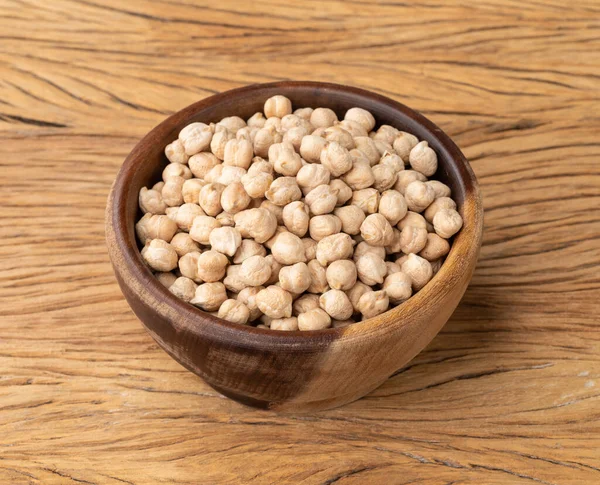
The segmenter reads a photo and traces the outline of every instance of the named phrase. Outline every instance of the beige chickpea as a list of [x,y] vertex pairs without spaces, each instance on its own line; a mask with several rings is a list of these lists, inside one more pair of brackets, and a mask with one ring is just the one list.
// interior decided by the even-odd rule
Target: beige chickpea
[[281,118],[273,116],[268,118],[267,119],[264,126],[266,128],[270,127],[274,127],[277,131],[277,132],[282,133],[283,131],[281,120]]
[[434,150],[429,146],[427,141],[421,141],[411,149],[409,156],[409,161],[412,169],[417,171],[428,177],[434,175],[437,170],[438,164],[437,156]]
[[363,255],[356,260],[357,274],[359,279],[364,283],[371,286],[373,285],[382,283],[387,273],[387,268],[384,260],[377,255],[371,252],[370,252]]
[[405,217],[401,219],[397,225],[398,229],[402,230],[408,226],[421,227],[427,230],[427,222],[424,217],[420,214],[411,211],[407,211]]
[[357,281],[353,287],[346,291],[346,293],[353,307],[355,313],[359,313],[358,306],[358,302],[361,296],[367,292],[372,291],[371,287],[359,281]]
[[421,257],[411,253],[406,260],[401,264],[402,272],[409,276],[411,280],[413,290],[417,291],[424,287],[431,279],[433,275],[430,262]]
[[[394,152],[393,148],[391,145],[379,140],[373,140],[376,147],[379,153],[380,157],[382,157],[387,154],[393,154]],[[381,163],[381,158],[380,161]]]
[[326,273],[327,283],[331,288],[344,291],[352,288],[356,284],[357,278],[357,271],[355,263],[351,260],[341,260],[333,261],[327,268]]
[[356,107],[348,109],[343,119],[353,121],[358,123],[368,132],[372,131],[375,126],[375,120],[372,114],[368,111],[364,109]]
[[420,213],[426,209],[435,199],[435,193],[431,187],[420,181],[414,181],[407,186],[404,196],[408,207],[411,211]]
[[225,187],[224,185],[217,183],[209,183],[202,188],[199,194],[199,204],[206,214],[210,216],[215,216],[222,211],[221,197]]
[[304,313],[308,311],[316,308],[320,308],[319,303],[319,296],[315,294],[304,294],[293,302],[292,308],[292,312],[294,316],[298,316],[300,313]]
[[249,310],[249,320],[253,321],[259,318],[262,314],[256,303],[256,295],[265,288],[261,286],[255,287],[248,287],[244,288],[239,292],[237,296],[237,300],[241,302],[247,306]]
[[249,142],[253,151],[253,146],[256,135],[260,128],[256,127],[251,127],[247,126],[238,130],[235,135],[236,140],[240,141],[243,140]]
[[302,127],[308,130],[312,128],[309,122],[303,118],[297,115],[293,114],[287,114],[281,118],[281,128],[284,132],[297,127]]
[[259,328],[264,328],[269,329],[272,321],[274,319],[263,314],[263,316],[262,314],[258,320],[260,322],[262,322],[256,327]]
[[168,288],[171,293],[182,300],[186,302],[190,302],[195,296],[197,285],[190,279],[182,276],[176,279],[172,285]]
[[143,213],[160,214],[165,214],[167,206],[162,197],[162,195],[159,191],[142,187],[140,190],[138,200],[139,206]]
[[265,209],[275,216],[278,225],[280,226],[284,224],[283,217],[283,206],[279,206],[268,200],[263,200],[260,205],[260,209],[261,208]]
[[353,190],[358,190],[365,189],[373,185],[375,181],[375,176],[372,168],[367,161],[357,161],[353,163],[352,168],[342,176],[342,180]]
[[391,225],[383,215],[377,213],[368,215],[363,222],[360,228],[361,235],[365,241],[372,246],[387,246],[393,242],[393,233]]
[[406,189],[411,182],[417,181],[426,182],[426,177],[422,174],[413,170],[403,170],[398,173],[396,182],[394,186],[394,190],[398,191],[403,195],[405,195]]
[[185,181],[182,187],[182,195],[184,203],[191,203],[198,204],[200,191],[206,183],[198,178],[193,178]]
[[332,320],[332,328],[344,328],[356,323],[354,320],[350,319],[345,319],[347,320]]
[[302,238],[302,242],[305,250],[306,261],[310,261],[316,258],[316,252],[317,242],[310,238]]
[[152,190],[155,190],[159,192],[162,192],[162,188],[164,187],[164,181],[161,180],[152,186]]
[[326,266],[330,263],[337,260],[350,258],[353,253],[354,241],[348,234],[342,233],[337,233],[323,238],[317,243],[316,258],[321,265]]
[[306,164],[299,170],[296,176],[296,182],[301,189],[303,194],[306,195],[315,188],[321,185],[327,185],[330,181],[330,171],[322,165],[314,163],[316,164]]
[[281,118],[284,116],[292,113],[292,104],[290,100],[286,97],[281,95],[276,95],[269,98],[265,101],[264,108],[264,113],[267,118],[274,116]]
[[396,154],[387,152],[382,155],[380,160],[380,164],[389,167],[397,174],[405,169],[405,165],[401,157]]
[[386,165],[380,164],[373,167],[373,171],[374,179],[373,187],[381,192],[389,189],[393,187],[397,179],[397,173],[390,167]]
[[229,256],[233,256],[241,244],[242,239],[239,231],[234,227],[225,226],[223,227],[213,229],[209,237],[209,242],[213,250],[214,250]]
[[430,180],[425,183],[430,186],[434,191],[436,199],[444,197],[451,197],[451,189],[445,184],[437,180]]
[[[237,294],[248,286],[240,277],[241,265],[228,265],[225,276],[222,281],[225,286],[227,290],[233,294]],[[235,296],[231,296],[232,298]]]
[[398,253],[402,251],[401,238],[401,231],[393,227],[393,235],[391,243],[385,246],[386,254],[394,254]]
[[176,251],[170,244],[163,240],[159,239],[152,239],[146,246],[142,255],[147,264],[155,271],[166,272],[171,271],[177,267],[178,261],[178,256]]
[[255,136],[253,148],[256,155],[262,157],[267,157],[270,146],[276,143],[280,143],[283,137],[277,130],[274,126],[266,126],[258,131]]
[[357,245],[354,251],[353,258],[355,262],[362,256],[368,253],[371,253],[377,256],[383,260],[386,256],[386,252],[384,247],[379,247],[370,245],[365,241],[360,241]]
[[329,185],[326,184],[316,187],[307,194],[305,198],[305,203],[310,207],[310,212],[314,215],[321,215],[331,213],[334,209],[337,203],[337,193],[331,189]]
[[328,290],[329,288],[327,281],[326,272],[326,268],[319,263],[316,259],[315,259],[308,262],[307,266],[310,274],[311,283],[307,289],[308,293],[313,293],[320,294]]
[[185,148],[181,140],[177,139],[165,147],[165,154],[170,163],[177,163],[184,164],[188,163],[189,156],[185,152]]
[[352,195],[352,190],[346,183],[339,179],[335,179],[330,182],[330,186],[332,190],[337,192],[337,202],[336,206],[342,206],[351,199]]
[[354,137],[368,136],[368,133],[361,124],[355,121],[351,120],[343,120],[336,126],[339,126],[347,131]]
[[252,256],[258,255],[259,256],[266,256],[266,250],[263,245],[249,239],[243,239],[238,249],[233,257],[233,264],[240,264],[247,259]]
[[429,233],[431,234],[427,234],[427,240],[425,245],[421,251],[419,252],[419,256],[431,262],[439,259],[447,255],[450,249],[450,245],[447,240],[435,234]]
[[331,318],[325,311],[320,308],[316,308],[300,314],[297,316],[298,322],[298,326],[299,330],[306,331],[322,330],[331,327]]
[[250,166],[253,155],[253,147],[251,142],[245,139],[238,140],[236,139],[231,139],[227,141],[224,150],[224,155],[223,162],[225,165],[241,167],[247,170]]
[[306,263],[301,262],[290,266],[285,266],[280,270],[279,279],[280,286],[285,290],[297,294],[302,293],[308,289],[312,282],[311,278],[311,274]]
[[402,255],[398,257],[395,261],[395,264],[399,265],[401,269],[403,263],[408,259],[408,255],[406,254],[402,254]]
[[327,128],[334,125],[338,120],[336,113],[332,109],[320,107],[315,109],[311,112],[310,123],[316,128]]
[[228,130],[233,133],[235,133],[239,130],[247,126],[247,123],[241,117],[237,116],[230,116],[220,120],[217,125],[225,127]]
[[452,198],[446,197],[441,197],[434,200],[427,208],[422,215],[425,217],[426,221],[432,223],[435,216],[440,210],[447,209],[456,209],[456,204]]
[[167,179],[163,188],[161,192],[162,199],[165,204],[170,207],[182,205],[183,201],[183,197],[182,192],[183,185],[186,179],[178,176],[174,176]]
[[399,134],[399,130],[389,125],[381,125],[378,129],[373,135],[372,137],[375,141],[378,140],[382,141],[388,144],[393,145],[394,141]]
[[248,127],[257,128],[262,128],[266,122],[266,118],[262,112],[256,112],[255,114],[250,117],[247,121],[247,125]]
[[212,231],[217,228],[221,227],[221,223],[213,217],[209,216],[197,216],[193,221],[192,226],[190,229],[189,234],[192,239],[197,242],[204,245],[209,245],[209,237]]
[[282,140],[284,143],[288,143],[292,145],[295,151],[299,153],[302,141],[304,137],[310,134],[310,131],[306,127],[302,126],[299,126],[288,129],[284,134]]
[[241,267],[239,277],[247,286],[260,286],[268,282],[271,277],[271,268],[268,262],[264,256],[255,255],[250,257],[241,263]]
[[193,224],[194,219],[198,216],[206,215],[199,205],[191,203],[185,203],[179,207],[178,206],[174,219],[179,228],[184,231],[189,232]]
[[231,214],[235,214],[247,208],[251,202],[251,198],[245,190],[241,182],[235,182],[225,187],[221,194],[220,204],[221,204],[223,210]]
[[198,258],[198,269],[197,274],[200,279],[206,282],[216,282],[220,280],[224,277],[228,263],[228,258],[223,254],[214,250],[210,250],[201,254]]
[[271,330],[284,331],[296,331],[299,329],[298,325],[298,321],[296,317],[290,317],[288,318],[276,319],[272,319],[270,328]]
[[378,212],[387,219],[390,224],[394,226],[400,222],[407,214],[407,204],[402,194],[395,190],[386,190],[381,195],[378,208]]
[[302,159],[296,152],[293,145],[290,143],[283,142],[281,143],[276,143],[270,146],[268,152],[268,156],[269,160],[273,165],[275,172],[285,176],[290,176],[295,177],[302,166]]
[[235,135],[230,131],[225,129],[214,134],[210,143],[210,150],[219,160],[223,161],[225,156],[225,148],[229,140],[235,139]]
[[356,147],[359,151],[363,152],[369,161],[371,166],[372,166],[378,163],[380,159],[380,155],[378,150],[373,140],[367,136],[363,136],[359,137],[354,137]]
[[397,135],[392,144],[395,151],[401,157],[404,162],[408,162],[410,153],[413,148],[418,144],[418,139],[413,135],[409,133],[400,131]]
[[310,120],[310,117],[313,111],[314,111],[313,108],[307,107],[303,108],[299,108],[297,109],[292,113],[308,121]]
[[203,151],[207,149],[210,144],[213,137],[213,134],[209,126],[204,123],[195,122],[188,125],[180,131],[178,138],[182,142],[186,154],[190,156]]
[[188,164],[193,176],[203,180],[206,175],[211,169],[220,164],[219,159],[213,154],[209,152],[202,152],[190,157]]
[[166,215],[158,215],[147,213],[137,222],[135,227],[138,238],[143,244],[152,239],[159,239],[170,242],[178,229],[177,224]]
[[305,203],[300,201],[294,201],[284,207],[282,215],[284,224],[288,231],[299,237],[303,237],[307,233],[310,219],[309,214],[309,210]]
[[243,325],[247,324],[249,320],[250,314],[248,307],[238,300],[232,299],[227,299],[220,305],[218,312],[218,317],[231,322]]
[[258,243],[264,243],[273,236],[277,228],[277,218],[270,212],[266,209],[262,208],[254,208],[245,210],[234,215],[235,227],[239,230],[242,237],[254,239]]
[[271,269],[271,276],[265,284],[269,285],[278,283],[279,279],[279,272],[283,266],[274,258],[272,254],[270,254],[265,257],[265,261]]
[[353,163],[353,165],[358,163],[362,163],[367,164],[371,166],[370,160],[369,159],[365,154],[364,152],[356,148],[350,150],[349,153]]
[[353,307],[347,295],[342,290],[332,289],[321,295],[319,299],[320,307],[331,317],[338,320],[344,320],[350,318],[353,313]]
[[316,136],[317,136],[324,139],[325,135],[325,132],[326,128],[320,127],[321,128],[317,128],[312,131],[311,135]]
[[256,296],[256,302],[258,307],[262,313],[274,319],[284,318],[288,318],[292,316],[292,304],[293,300],[291,294],[282,288],[272,285],[259,292]]
[[218,182],[218,181],[222,174],[223,170],[226,167],[222,164],[218,164],[209,170],[204,177],[204,181],[207,183],[211,183]]
[[433,219],[433,225],[436,233],[443,238],[447,239],[451,237],[459,231],[463,224],[462,218],[456,210],[452,209],[442,209],[436,213]]
[[221,305],[227,298],[226,288],[222,282],[215,282],[213,283],[205,283],[198,286],[194,297],[190,302],[192,304],[199,307],[203,310],[208,312],[217,311]]
[[154,274],[156,275],[155,276],[160,283],[165,287],[168,289],[176,280],[178,278],[173,273],[169,272],[158,272]]
[[247,171],[241,167],[227,166],[223,166],[220,174],[216,180],[216,182],[222,185],[227,186],[237,182],[241,182],[242,176],[246,175]]
[[226,212],[222,212],[216,216],[216,220],[222,225],[220,226],[226,226],[233,227],[235,226],[234,215],[234,214]]
[[194,241],[188,233],[182,232],[174,235],[170,243],[176,251],[180,258],[186,254],[200,250],[198,243]]
[[351,134],[347,131],[342,128],[338,125],[324,129],[323,136],[327,141],[333,141],[337,142],[342,146],[348,150],[351,150],[355,148],[355,143],[353,138]]
[[260,172],[259,173],[253,174],[248,173],[242,177],[241,182],[247,194],[253,198],[263,198],[273,181],[273,177],[270,173]]
[[304,250],[304,246],[300,238],[290,232],[282,232],[277,238],[271,249],[273,257],[280,263],[284,265],[291,265],[300,262],[305,262],[306,258]]
[[348,150],[338,143],[334,141],[332,142],[326,142],[326,143],[321,153],[320,160],[322,165],[326,167],[334,177],[339,177],[352,169],[353,162]]
[[389,299],[385,291],[370,291],[361,296],[358,302],[357,306],[364,319],[372,318],[388,310],[389,306]]
[[387,261],[385,262],[387,269],[386,278],[390,275],[401,271],[401,269],[400,265],[399,265],[394,262]]
[[351,205],[347,206],[339,207],[334,210],[334,215],[340,219],[342,226],[342,232],[351,235],[356,235],[360,233],[360,228],[366,216],[364,212],[356,205]]
[[400,244],[402,250],[405,254],[418,253],[424,248],[427,242],[427,230],[421,227],[407,226],[401,231]]
[[272,250],[273,247],[278,237],[283,233],[289,233],[289,232],[285,226],[278,226],[275,233],[269,240],[264,243],[264,245],[268,250]]
[[376,189],[372,188],[367,188],[355,191],[354,190],[351,200],[351,204],[357,206],[367,215],[377,213],[380,199],[380,194]]
[[302,193],[294,177],[280,177],[275,179],[269,188],[265,193],[265,197],[274,204],[282,207],[294,201],[300,200],[302,196]]
[[328,142],[324,139],[315,135],[307,135],[302,139],[300,147],[300,154],[303,159],[310,163],[316,163],[320,162],[321,156],[324,149],[327,143]]

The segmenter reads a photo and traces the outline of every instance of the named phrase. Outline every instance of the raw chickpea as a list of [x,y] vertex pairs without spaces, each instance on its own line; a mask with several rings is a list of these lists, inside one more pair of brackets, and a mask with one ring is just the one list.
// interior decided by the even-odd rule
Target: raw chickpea
[[380,164],[386,166],[390,167],[394,172],[398,173],[404,170],[405,166],[403,161],[401,157],[396,154],[392,153],[384,153],[380,160]]
[[394,226],[400,222],[407,214],[407,204],[402,194],[395,190],[387,190],[382,193],[379,203],[378,212],[385,217],[392,226]]
[[182,142],[186,154],[190,156],[203,151],[207,149],[213,137],[212,131],[209,126],[203,123],[196,122],[188,125],[180,131],[178,138]]
[[218,312],[218,317],[237,324],[246,325],[248,322],[250,314],[248,307],[238,300],[232,299],[227,299],[220,305]]
[[294,201],[300,200],[302,196],[302,193],[294,177],[279,177],[273,181],[270,187],[265,193],[265,197],[270,201],[278,206],[282,207]]
[[351,200],[351,204],[359,207],[366,214],[373,214],[377,212],[379,204],[380,198],[380,194],[376,189],[372,188],[368,188],[353,192]]
[[182,191],[183,185],[186,179],[178,176],[174,176],[167,179],[161,193],[163,202],[168,206],[172,207],[181,205],[183,202],[183,198]]
[[308,262],[316,258],[316,252],[317,242],[310,238],[302,238],[302,242],[304,246],[306,258]]
[[[168,289],[176,280],[178,278],[173,273],[169,272],[158,272],[154,274],[154,275],[161,284]],[[317,305],[318,307],[318,302]]]
[[299,237],[303,237],[307,233],[310,219],[309,214],[309,210],[305,203],[300,201],[295,201],[288,204],[283,208],[283,222],[286,228],[292,233]]
[[234,182],[224,188],[222,192],[220,202],[223,210],[231,214],[235,214],[247,208],[251,201],[251,197],[246,192],[241,182]]
[[360,136],[358,137],[354,137],[355,144],[357,149],[364,153],[367,158],[372,166],[378,163],[380,159],[380,155],[378,150],[373,140],[367,136]]
[[209,183],[202,188],[199,195],[199,204],[206,214],[210,216],[215,216],[222,211],[221,198],[223,192],[225,188],[225,186],[219,183]]
[[382,259],[373,253],[369,252],[358,258],[356,263],[358,278],[364,283],[371,286],[382,283],[387,272],[387,268],[383,259]]
[[260,316],[259,321],[262,323],[258,325],[257,324],[257,328],[270,328],[271,323],[273,319],[264,314]]
[[247,126],[240,129],[236,132],[235,136],[238,141],[244,140],[249,142],[253,149],[253,145],[256,134],[260,128],[256,127],[251,127]]
[[253,198],[263,198],[273,181],[273,176],[270,174],[262,172],[251,175],[250,172],[242,177],[241,182],[247,194]]
[[204,245],[209,245],[209,237],[212,231],[216,228],[221,227],[221,223],[213,217],[209,216],[197,216],[193,221],[189,234],[192,239],[197,242]]
[[372,131],[375,125],[375,120],[372,114],[368,111],[358,107],[354,107],[349,109],[344,116],[344,120],[348,120],[353,121],[358,123],[368,132]]
[[265,209],[275,216],[278,225],[280,226],[284,224],[283,217],[283,207],[275,204],[269,200],[265,200],[261,202],[260,207],[261,208]]
[[199,251],[200,249],[198,244],[192,239],[188,233],[182,232],[174,235],[170,243],[176,251],[180,258],[189,253]]
[[279,275],[279,281],[281,288],[291,293],[300,294],[307,290],[312,283],[311,274],[306,263],[302,262],[290,266],[286,266],[281,269]]
[[320,185],[307,193],[305,199],[305,203],[309,206],[311,214],[320,215],[331,213],[334,209],[337,203],[337,193],[331,189],[330,185]]
[[356,148],[349,151],[350,156],[352,160],[353,164],[362,163],[369,164],[367,165],[371,166],[369,158],[360,150]]
[[222,126],[229,130],[231,132],[235,133],[239,130],[247,126],[246,122],[242,118],[238,116],[230,116],[223,119],[216,124]]
[[355,148],[355,143],[353,138],[351,134],[347,131],[340,127],[341,126],[336,125],[325,129],[323,133],[325,140],[338,142],[342,146],[348,150],[351,150]]
[[223,212],[216,216],[216,220],[222,225],[220,226],[226,226],[233,227],[235,226],[234,215],[230,213],[224,212]]
[[274,170],[272,164],[266,160],[261,157],[256,156],[252,159],[252,163],[250,167],[247,171],[248,175],[255,175],[259,173],[267,173],[274,176]]
[[327,128],[334,125],[338,120],[336,113],[332,109],[319,107],[315,109],[311,112],[310,123],[316,128]]
[[365,319],[372,318],[388,310],[389,306],[389,299],[385,291],[370,291],[361,296],[357,305],[360,312]]
[[373,170],[374,180],[373,187],[381,192],[382,192],[393,187],[397,179],[397,173],[390,167],[386,165],[380,164],[373,167],[372,172]]
[[[226,289],[234,294],[237,294],[248,286],[240,277],[241,265],[229,265],[226,270],[226,274],[223,280],[223,284],[225,285]],[[235,296],[231,296],[232,298]]]
[[337,192],[337,198],[338,200],[336,206],[342,206],[351,199],[352,195],[352,190],[346,183],[339,179],[331,180],[330,186],[332,190]]
[[279,280],[279,273],[282,267],[280,263],[276,261],[276,260],[271,253],[265,257],[265,261],[267,265],[271,268],[271,276],[266,284],[276,284]]
[[227,257],[223,254],[214,250],[210,250],[201,254],[198,258],[198,277],[205,282],[216,282],[220,280],[224,277],[228,263]]
[[233,257],[233,264],[240,264],[247,259],[252,256],[258,255],[259,256],[266,256],[266,250],[263,245],[259,244],[253,240],[247,239],[243,239],[238,249]]
[[177,163],[184,164],[188,163],[189,156],[185,153],[185,149],[183,143],[178,139],[165,146],[165,154],[170,163]]
[[415,181],[406,186],[405,199],[408,207],[411,211],[418,212],[422,212],[435,200],[435,193],[431,187],[420,181]]
[[382,247],[373,246],[364,241],[361,242],[359,242],[354,251],[353,259],[356,263],[360,257],[368,253],[371,253],[375,255],[379,258],[383,260],[386,256],[386,250]]
[[292,104],[290,100],[286,97],[281,95],[275,95],[266,100],[264,107],[264,113],[267,118],[274,116],[281,118],[284,116],[292,113]]
[[364,241],[373,246],[387,246],[392,243],[393,235],[392,227],[386,218],[382,215],[377,213],[378,214],[372,214],[366,217],[360,228],[361,236],[363,237]]
[[351,120],[343,120],[337,125],[339,126],[347,131],[354,137],[368,136],[368,133],[361,124],[355,121]]
[[337,260],[350,258],[353,253],[354,242],[348,234],[342,233],[337,233],[323,238],[318,242],[316,252],[316,259],[321,265],[326,266],[330,263]]
[[198,204],[200,191],[206,183],[199,179],[193,178],[185,181],[182,187],[182,196],[185,203],[191,203]]
[[202,253],[199,251],[194,251],[184,255],[179,259],[178,263],[178,267],[181,274],[186,277],[198,283],[202,282],[201,278],[198,275],[198,259]]
[[142,255],[147,264],[155,271],[167,272],[177,268],[178,256],[176,251],[170,244],[163,240],[159,239],[152,239],[147,245]]
[[265,208],[254,208],[245,210],[234,215],[235,227],[239,230],[242,237],[254,239],[258,243],[263,243],[272,237],[277,228],[277,220],[275,216]]
[[168,289],[173,294],[177,297],[186,302],[190,302],[194,298],[197,286],[191,279],[184,277],[178,277],[174,282]]
[[272,126],[266,126],[260,129],[256,134],[253,147],[255,154],[261,157],[267,157],[270,146],[276,143],[281,143],[283,136]]
[[431,180],[426,182],[427,186],[428,185],[434,190],[436,199],[444,197],[450,197],[451,193],[451,189],[445,184],[437,180]]
[[313,128],[308,121],[301,117],[297,115],[293,114],[289,114],[281,117],[281,126],[283,131],[287,131],[294,128],[301,127],[308,131]]
[[190,157],[188,164],[191,171],[194,176],[202,180],[210,170],[216,166],[220,164],[220,162],[215,155],[209,152],[202,152],[197,154]]
[[347,327],[357,322],[351,319],[347,319],[345,320],[332,320],[332,328],[342,328]]
[[233,256],[241,244],[242,237],[236,228],[227,226],[213,229],[209,237],[209,241],[212,248],[214,250],[229,256]]
[[386,261],[386,265],[387,269],[386,278],[390,275],[401,271],[401,267],[397,264],[394,262]]
[[299,314],[297,318],[298,320],[298,326],[299,330],[306,331],[317,330],[321,330],[331,327],[331,318],[325,311],[320,308],[316,308],[303,313]]
[[355,263],[351,260],[338,260],[333,262],[327,267],[326,274],[327,282],[331,288],[339,290],[349,290],[354,286],[357,280],[357,271]]
[[220,164],[215,166],[208,171],[204,177],[204,181],[207,183],[211,183],[218,182],[218,181],[222,174],[223,170],[225,166],[222,164]]
[[199,307],[203,310],[208,312],[217,311],[221,305],[227,298],[226,288],[223,283],[219,282],[213,283],[205,283],[198,286],[194,298],[189,302],[192,304]]
[[360,233],[360,228],[366,216],[365,215],[361,208],[355,205],[350,205],[348,206],[339,207],[334,210],[334,215],[340,219],[342,226],[342,232],[351,235],[355,235]]
[[239,292],[237,296],[237,300],[243,303],[248,307],[249,311],[249,320],[253,321],[259,318],[262,314],[256,303],[256,295],[265,288],[261,286],[255,287],[247,287],[243,289]]
[[239,277],[246,285],[255,287],[256,286],[260,286],[266,283],[271,276],[271,268],[263,256],[258,255],[254,255],[242,262]]
[[225,144],[223,164],[227,165],[240,167],[247,170],[250,166],[253,155],[253,147],[251,142],[245,139],[239,140],[235,139],[231,139]]
[[365,189],[373,185],[375,181],[375,176],[370,164],[366,161],[355,161],[351,169],[342,176],[342,180],[353,190],[358,190]]
[[418,139],[413,135],[406,132],[400,131],[392,143],[393,147],[397,154],[401,157],[404,162],[409,162],[409,155],[411,151],[418,143]]
[[346,291],[346,293],[353,307],[355,313],[359,313],[358,306],[358,302],[361,296],[367,292],[372,291],[369,286],[359,281],[357,281],[354,286],[350,289]]
[[320,164],[308,164],[303,166],[298,172],[296,176],[296,180],[304,195],[306,195],[317,186],[329,184],[330,180],[330,174],[329,170]]
[[247,126],[254,128],[262,128],[266,122],[266,118],[262,112],[256,112],[255,114],[250,117],[247,121]]
[[452,209],[442,209],[436,213],[433,219],[433,225],[436,233],[440,236],[447,239],[451,237],[459,231],[463,224],[462,218],[456,210]]
[[331,214],[321,215],[310,218],[309,225],[309,233],[311,238],[317,242],[326,237],[340,232],[342,225],[340,220],[338,217]]
[[408,226],[421,227],[427,230],[427,223],[422,215],[411,211],[407,211],[405,217],[401,219],[397,225],[398,229],[402,230]]
[[272,285],[259,292],[255,297],[257,305],[261,312],[273,319],[288,318],[292,316],[292,297],[290,293],[279,287]]
[[349,171],[352,167],[353,163],[348,150],[336,142],[326,142],[320,157],[321,164],[327,168],[333,177],[338,177]]
[[284,143],[289,143],[293,146],[295,151],[299,153],[302,141],[302,139],[310,134],[310,131],[306,127],[302,126],[298,126],[290,129],[285,132],[282,139]]
[[[387,154],[391,154],[394,153],[393,147],[391,145],[379,140],[378,140],[373,139],[374,143],[379,153],[380,157],[382,157]],[[381,158],[380,161],[381,163]]]
[[281,142],[283,143],[276,143],[270,146],[268,152],[268,156],[270,163],[272,163],[275,171],[281,175],[295,177],[302,166],[302,159],[295,151],[294,146],[290,143]]
[[387,255],[395,254],[401,252],[402,248],[401,243],[401,231],[395,228],[392,229],[393,233],[392,242],[384,247]]
[[451,198],[447,197],[441,197],[434,200],[427,208],[422,215],[425,217],[426,221],[432,223],[435,216],[440,210],[447,209],[456,209],[456,203]]
[[315,135],[307,135],[302,139],[300,147],[300,154],[303,159],[310,163],[316,163],[320,162],[321,155],[327,143],[328,142],[324,139]]
[[309,293],[313,293],[320,294],[328,290],[329,288],[327,281],[326,273],[326,269],[315,259],[308,262],[307,267],[308,267],[311,279],[311,283],[307,290]]
[[399,130],[389,125],[381,125],[377,131],[373,136],[373,139],[382,141],[391,145],[393,145],[394,142],[399,133]]
[[150,240],[154,239],[158,239],[170,242],[178,229],[177,224],[166,215],[156,215],[147,213],[136,223],[136,232],[139,239],[144,244]]
[[177,208],[172,208],[177,210],[174,216],[174,220],[180,229],[184,231],[189,232],[196,216],[206,215],[199,205],[190,203],[185,203]]
[[412,170],[403,170],[398,173],[397,179],[395,184],[394,189],[404,195],[407,187],[411,182],[418,181],[424,182],[427,180],[425,176],[419,172]]
[[247,171],[241,167],[227,166],[223,165],[222,169],[220,174],[216,180],[216,182],[222,185],[227,186],[233,183],[237,182],[241,182],[242,176],[246,175]]
[[405,254],[418,253],[424,248],[427,242],[427,230],[421,227],[407,226],[401,231],[400,245],[402,250]]
[[290,232],[282,232],[277,238],[271,249],[273,257],[280,263],[284,265],[289,265],[301,262],[305,262],[306,258],[304,250],[304,246],[300,238]]
[[291,318],[273,319],[271,322],[270,330],[287,331],[296,331],[299,329],[298,325],[298,321],[296,317],[289,317]]
[[429,261],[432,262],[441,258],[447,255],[450,249],[450,245],[447,240],[435,234],[427,234],[427,240],[425,245],[418,255]]
[[151,189],[150,190],[144,187],[140,191],[138,200],[139,206],[143,213],[160,214],[165,214],[166,209],[167,205],[163,200],[161,192]]
[[414,254],[409,254],[407,259],[401,264],[402,272],[408,275],[411,280],[413,290],[417,291],[423,288],[431,279],[433,275],[430,262],[423,258]]
[[164,181],[161,180],[152,186],[152,190],[155,190],[159,192],[162,192],[162,188],[164,187]]
[[269,117],[266,121],[264,127],[265,128],[273,127],[274,128],[280,133],[283,131],[281,122],[281,118],[272,116],[274,117]]
[[409,161],[412,168],[417,171],[428,177],[434,175],[437,170],[438,164],[437,156],[434,150],[430,148],[427,141],[422,141],[414,146],[410,152],[409,157]]
[[308,121],[310,120],[310,117],[313,111],[314,111],[313,108],[307,107],[303,108],[299,108],[297,109],[292,113]]
[[342,290],[332,289],[321,295],[319,299],[320,307],[327,312],[330,317],[340,320],[344,320],[350,318],[353,313],[353,307],[347,296]]
[[316,308],[320,308],[319,303],[319,296],[314,294],[304,294],[293,302],[292,309],[293,315],[297,317],[300,313],[304,313],[308,311]]
[[285,232],[289,232],[285,226],[278,226],[275,233],[269,240],[264,243],[264,245],[267,249],[271,250],[277,239],[281,233]]
[[228,130],[225,129],[214,134],[210,143],[210,147],[211,151],[219,160],[223,161],[225,154],[225,148],[229,140],[235,139],[235,135]]
[[395,264],[399,265],[401,269],[403,263],[408,259],[408,255],[407,254],[403,254],[395,260]]

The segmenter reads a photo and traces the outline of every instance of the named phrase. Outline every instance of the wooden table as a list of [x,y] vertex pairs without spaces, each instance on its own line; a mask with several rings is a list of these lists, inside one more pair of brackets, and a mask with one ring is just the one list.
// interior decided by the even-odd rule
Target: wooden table
[[[466,9],[465,2],[382,2],[379,6],[366,1],[242,2],[228,0],[202,5],[191,0],[0,0],[0,161],[2,168],[0,250],[0,484],[284,484],[600,484],[600,96],[600,4],[596,1],[485,1]],[[279,415],[249,409],[224,398],[169,358],[146,334],[120,294],[105,250],[103,220],[106,195],[123,158],[143,134],[172,112],[213,93],[247,84],[282,79],[310,79],[352,84],[382,93],[420,110],[450,134],[467,155],[481,183],[485,205],[485,238],[478,269],[460,307],[433,343],[408,366],[367,397],[344,408],[312,415]]]

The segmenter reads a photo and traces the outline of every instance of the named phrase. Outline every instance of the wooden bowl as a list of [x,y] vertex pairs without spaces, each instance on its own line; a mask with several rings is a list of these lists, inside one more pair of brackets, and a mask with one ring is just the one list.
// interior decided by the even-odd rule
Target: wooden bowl
[[[178,362],[201,377],[218,392],[244,404],[277,411],[306,412],[333,408],[358,399],[381,385],[385,380],[409,361],[429,343],[453,313],[465,291],[474,270],[481,242],[483,219],[482,205],[476,178],[462,153],[444,132],[423,116],[405,106],[385,97],[360,89],[340,85],[310,82],[280,82],[243,87],[209,97],[174,114],[155,128],[140,141],[126,159],[115,181],[107,203],[106,234],[109,253],[119,285],[130,306],[157,343]],[[233,324],[210,315],[178,299],[159,283],[143,263],[135,236],[134,225],[139,216],[138,195],[140,188],[157,182],[167,161],[163,150],[186,124],[197,121],[215,122],[226,116],[239,115],[245,119],[263,108],[264,100],[276,94],[282,94],[291,99],[294,107],[330,107],[342,119],[346,110],[355,106],[370,110],[379,124],[388,124],[412,133],[436,150],[439,160],[437,178],[449,185],[464,222],[441,269],[425,287],[406,302],[379,316],[349,327],[305,332],[280,332]]]

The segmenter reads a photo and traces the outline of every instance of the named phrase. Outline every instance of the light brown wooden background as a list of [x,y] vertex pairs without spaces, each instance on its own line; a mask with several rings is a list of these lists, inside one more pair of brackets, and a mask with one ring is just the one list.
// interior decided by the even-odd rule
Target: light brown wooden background
[[[0,484],[284,484],[600,484],[600,3],[593,1],[534,0],[405,2],[329,1],[197,2],[190,0],[0,0]],[[250,83],[283,79],[310,79],[352,84],[382,93],[420,110],[453,136],[472,163],[485,195],[485,238],[480,263],[462,304],[437,338],[411,364],[366,398],[344,408],[313,415],[281,416],[244,407],[222,397],[170,359],[144,331],[120,295],[104,247],[103,212],[107,192],[123,158],[141,136],[169,114],[210,94]]]

